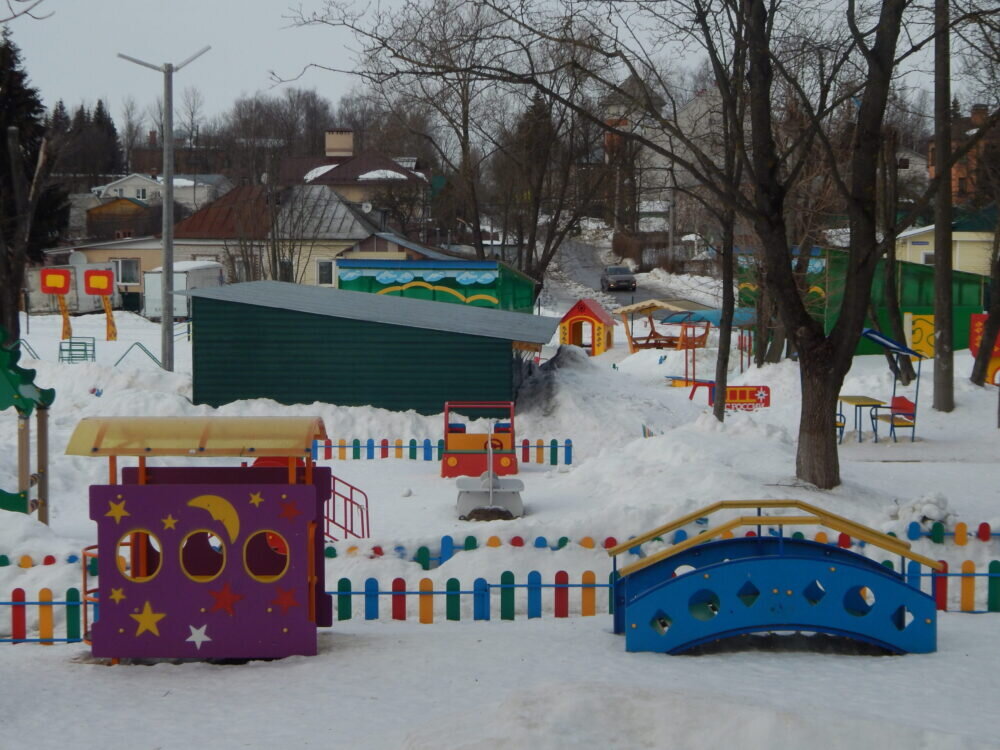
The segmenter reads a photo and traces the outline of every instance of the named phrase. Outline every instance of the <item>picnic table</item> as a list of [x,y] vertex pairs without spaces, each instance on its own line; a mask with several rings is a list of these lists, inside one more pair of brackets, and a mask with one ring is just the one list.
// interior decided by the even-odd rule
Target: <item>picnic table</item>
[[837,400],[842,404],[851,404],[854,408],[854,426],[857,436],[858,443],[862,441],[862,410],[866,407],[871,407],[884,406],[887,402],[869,396],[859,395],[840,395]]

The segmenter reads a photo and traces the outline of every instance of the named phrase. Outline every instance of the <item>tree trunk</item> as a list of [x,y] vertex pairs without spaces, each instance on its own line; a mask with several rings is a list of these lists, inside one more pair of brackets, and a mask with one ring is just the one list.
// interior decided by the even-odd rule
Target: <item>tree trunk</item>
[[843,377],[833,377],[827,364],[821,359],[803,352],[799,360],[802,397],[800,418],[798,451],[796,457],[796,476],[824,489],[835,487],[840,483],[838,450],[836,440],[835,415],[837,411],[837,400]]
[[732,326],[735,306],[733,256],[735,214],[731,211],[726,211],[722,221],[722,242],[721,251],[722,273],[722,305],[719,329],[719,344],[716,364],[715,381],[715,395],[713,414],[718,421],[724,422],[726,407],[726,393],[731,344]]
[[934,306],[935,362],[933,380],[933,408],[939,411],[950,412],[954,409],[954,392],[952,311],[952,204],[950,156],[951,152],[949,8],[948,0],[935,0],[935,29],[937,33],[934,50],[935,80],[935,157],[936,173],[941,177],[935,201]]

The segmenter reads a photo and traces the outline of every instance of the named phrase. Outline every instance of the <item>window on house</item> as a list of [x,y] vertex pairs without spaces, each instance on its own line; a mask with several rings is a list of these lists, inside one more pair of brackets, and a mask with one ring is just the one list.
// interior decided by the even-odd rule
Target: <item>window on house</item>
[[115,239],[123,239],[130,238],[133,236],[133,232],[130,228],[125,230],[115,230]]
[[138,259],[131,258],[129,259],[112,259],[116,281],[118,284],[136,284],[140,283],[140,263]]
[[160,198],[161,196],[161,191],[157,190],[156,190],[152,192],[152,197],[155,198]]
[[118,197],[123,197],[124,195],[124,189],[122,188],[115,188],[113,191],[114,195]]
[[147,192],[146,188],[136,188],[136,198],[141,200],[145,200],[147,196]]
[[899,170],[908,170],[910,167],[909,158],[900,158],[897,165]]
[[322,285],[333,285],[334,262],[330,260],[317,260],[318,267],[317,272],[317,284]]
[[278,281],[293,282],[294,280],[294,266],[291,260],[285,259],[280,259],[278,266]]
[[924,252],[922,255],[922,263],[928,265],[934,265],[934,252]]

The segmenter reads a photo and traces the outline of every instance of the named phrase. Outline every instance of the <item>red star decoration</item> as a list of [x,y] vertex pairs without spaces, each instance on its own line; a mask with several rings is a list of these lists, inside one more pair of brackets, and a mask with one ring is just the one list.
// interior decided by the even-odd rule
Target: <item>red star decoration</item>
[[279,517],[289,520],[293,520],[302,513],[297,507],[295,501],[290,500],[286,501],[279,501],[279,505],[282,507],[282,511],[280,512]]
[[230,616],[234,615],[233,605],[238,601],[244,599],[244,596],[231,590],[229,582],[226,582],[221,590],[217,591],[209,591],[215,600],[215,602],[211,610],[212,612],[222,610],[226,611]]
[[287,614],[288,609],[295,606],[299,606],[299,604],[294,597],[294,589],[284,589],[280,587],[277,587],[278,595],[271,603],[273,605],[281,608],[283,614]]

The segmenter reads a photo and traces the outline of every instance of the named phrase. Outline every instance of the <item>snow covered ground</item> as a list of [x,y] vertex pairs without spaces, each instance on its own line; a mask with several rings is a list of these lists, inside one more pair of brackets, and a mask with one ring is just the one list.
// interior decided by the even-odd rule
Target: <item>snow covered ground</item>
[[[320,634],[320,656],[230,666],[196,663],[109,667],[94,662],[83,645],[0,645],[0,748],[179,748],[200,747],[507,748],[536,747],[959,748],[1000,747],[992,710],[999,697],[1000,650],[995,639],[1000,615],[942,614],[935,655],[875,656],[820,638],[756,638],[703,656],[628,655],[607,614],[556,620],[548,613],[541,620],[506,622],[342,622]],[[364,555],[371,545],[435,545],[442,535],[626,538],[718,499],[797,497],[901,536],[908,522],[934,520],[1000,523],[996,390],[975,389],[964,378],[972,366],[967,351],[956,354],[956,410],[948,415],[931,410],[932,364],[924,367],[916,442],[859,442],[848,432],[840,449],[843,484],[830,492],[804,486],[793,477],[799,402],[797,369],[790,362],[740,374],[734,362],[731,383],[770,385],[772,408],[715,422],[702,392],[689,401],[687,389],[665,387],[663,375],[683,373],[683,354],[646,351],[628,357],[620,329],[617,348],[597,359],[547,346],[544,365],[521,394],[517,417],[518,437],[573,439],[576,451],[572,467],[524,466],[526,516],[513,521],[475,524],[456,520],[454,482],[440,478],[437,464],[401,460],[331,462],[335,474],[365,490],[371,500],[372,539],[328,562],[327,579],[402,576],[414,587],[420,577],[498,580],[501,571],[542,573],[595,571],[604,580],[611,566],[605,553],[572,544],[560,551],[504,547],[465,552],[427,573],[412,561]],[[0,554],[65,557],[95,540],[86,508],[87,485],[106,481],[104,461],[61,455],[73,428],[81,417],[103,415],[319,415],[333,438],[438,438],[441,417],[321,404],[287,407],[265,400],[234,403],[217,410],[190,404],[190,344],[177,341],[177,373],[165,374],[135,349],[116,369],[113,365],[134,340],[159,352],[159,326],[127,313],[117,315],[120,342],[105,342],[103,316],[74,318],[74,333],[97,337],[97,364],[57,364],[59,325],[56,317],[33,317],[24,336],[43,359],[21,363],[37,370],[37,383],[58,389],[51,420],[51,529],[17,513],[0,515]],[[78,567],[61,565],[0,568],[0,592],[79,586]],[[882,357],[860,357],[842,391],[887,398],[893,384]],[[914,549],[952,563],[1000,559],[1000,541],[943,547],[919,540]],[[16,486],[15,417],[0,414],[0,488]],[[709,280],[648,279],[701,302],[712,296]],[[544,313],[561,314],[574,299],[565,289],[549,295]],[[714,366],[714,348],[698,352],[698,372],[708,374]],[[10,633],[6,608],[0,608],[0,638]],[[658,434],[644,440],[642,424]]]

